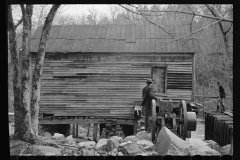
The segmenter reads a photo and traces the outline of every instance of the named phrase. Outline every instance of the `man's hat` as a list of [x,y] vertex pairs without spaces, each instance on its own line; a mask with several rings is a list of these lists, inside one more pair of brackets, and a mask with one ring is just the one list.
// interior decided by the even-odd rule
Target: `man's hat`
[[153,80],[151,79],[147,79],[146,83],[153,83]]

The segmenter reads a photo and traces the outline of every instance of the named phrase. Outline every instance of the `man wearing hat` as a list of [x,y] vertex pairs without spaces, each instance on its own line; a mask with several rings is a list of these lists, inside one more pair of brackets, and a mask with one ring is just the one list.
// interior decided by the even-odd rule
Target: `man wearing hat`
[[149,124],[148,123],[148,117],[152,115],[151,106],[152,99],[159,100],[161,100],[155,96],[153,92],[153,87],[152,89],[153,80],[151,79],[149,79],[146,81],[147,85],[143,88],[142,93],[142,98],[143,100],[141,105],[143,106],[143,111],[145,112],[144,117],[145,115],[145,131],[148,131]]

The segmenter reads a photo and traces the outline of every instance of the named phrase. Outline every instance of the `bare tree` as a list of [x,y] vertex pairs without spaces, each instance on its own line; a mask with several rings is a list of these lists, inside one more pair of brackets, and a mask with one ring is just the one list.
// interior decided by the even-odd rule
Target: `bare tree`
[[[233,25],[232,10],[232,5],[168,5],[157,7],[147,7],[143,8],[142,6],[136,5],[120,5],[123,9],[141,17],[148,22],[157,26],[163,30],[173,38],[169,43],[175,41],[181,44],[181,40],[191,38],[197,39],[201,48],[201,52],[197,52],[196,57],[196,80],[203,85],[215,84],[216,80],[220,80],[224,83],[231,96],[232,94],[232,32]],[[190,33],[177,37],[169,32],[169,29],[175,25],[182,25],[180,24],[190,25]],[[199,85],[196,82],[195,85]]]
[[[46,19],[41,38],[40,42],[39,53],[37,57],[37,62],[33,78],[33,92],[31,92],[31,88],[30,75],[31,71],[30,70],[30,42],[32,26],[33,5],[25,5],[21,4],[22,17],[15,25],[14,22],[12,12],[12,7],[10,4],[8,7],[8,27],[9,47],[9,51],[13,65],[13,82],[14,104],[15,128],[14,136],[21,140],[32,143],[34,143],[37,134],[38,120],[36,120],[38,115],[38,109],[34,103],[39,103],[38,102],[40,94],[40,88],[38,85],[38,81],[42,76],[38,74],[38,70],[41,74],[41,68],[44,58],[43,54],[45,49],[46,43],[51,26],[53,18],[57,10],[60,5],[54,5],[50,11]],[[22,44],[21,49],[18,56],[16,41],[16,28],[23,22]],[[31,102],[31,93],[33,98]],[[21,60],[20,62],[19,57]]]
[[92,7],[93,8],[88,8],[89,16],[88,14],[87,18],[89,22],[89,23],[96,24],[94,25],[98,24],[99,21],[102,16],[102,13],[99,13],[96,9]]
[[55,16],[57,11],[60,6],[61,5],[53,5],[48,14],[44,23],[44,24],[40,40],[38,51],[36,58],[36,62],[34,71],[33,75],[32,86],[31,105],[31,122],[33,130],[35,133],[35,135],[38,135],[38,121],[39,107],[40,93],[40,89],[42,70],[44,61],[46,44],[52,24],[54,17]]
[[110,5],[109,10],[112,21],[112,23],[114,23],[116,18],[117,18],[118,12],[119,14],[120,8],[116,5]]

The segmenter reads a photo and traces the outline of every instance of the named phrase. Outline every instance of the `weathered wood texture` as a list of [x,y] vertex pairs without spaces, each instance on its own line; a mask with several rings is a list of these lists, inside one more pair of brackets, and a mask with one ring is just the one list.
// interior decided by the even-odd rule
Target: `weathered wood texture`
[[108,53],[70,53],[66,54],[48,53],[45,58],[42,77],[41,86],[40,113],[54,114],[56,116],[67,116],[67,115],[107,117],[133,119],[133,112],[135,101],[141,101],[142,89],[146,84],[146,79],[151,78],[152,68],[154,66],[167,66],[167,84],[166,95],[174,101],[178,101],[182,99],[187,100],[191,100],[192,58],[192,54],[164,54],[144,53],[140,54]]
[[[58,53],[85,52],[108,52],[143,53],[141,52],[150,53],[156,53],[163,52],[167,53],[171,52],[176,53],[180,53],[199,52],[200,50],[197,40],[190,37],[179,39],[178,43],[177,41],[172,41],[173,39],[161,29],[151,24],[146,23],[145,25],[111,25],[113,24],[105,25],[92,25],[60,26],[52,26],[47,44],[46,52]],[[176,38],[178,38],[189,33],[189,25],[176,25],[172,33]],[[32,37],[31,46],[31,52],[37,52],[39,45],[39,40],[41,35],[42,27],[39,27],[35,33]]]
[[224,113],[221,113],[213,111],[208,111],[210,112],[205,112],[205,140],[212,140],[218,143],[221,147],[231,143],[231,133],[233,130],[233,117]]

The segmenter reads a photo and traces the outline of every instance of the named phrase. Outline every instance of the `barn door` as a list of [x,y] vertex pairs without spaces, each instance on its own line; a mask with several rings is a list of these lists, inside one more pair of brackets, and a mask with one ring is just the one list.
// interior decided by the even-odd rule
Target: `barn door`
[[152,79],[154,80],[153,83],[153,89],[154,93],[166,93],[166,67],[152,67]]

